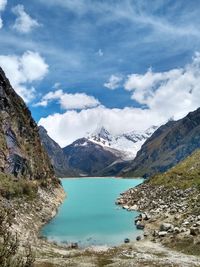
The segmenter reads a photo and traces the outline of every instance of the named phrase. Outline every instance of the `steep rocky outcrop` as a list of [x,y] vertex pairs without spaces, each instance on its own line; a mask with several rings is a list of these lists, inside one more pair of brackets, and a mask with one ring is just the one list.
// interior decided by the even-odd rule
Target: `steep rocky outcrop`
[[41,144],[37,125],[31,116],[31,114],[24,102],[15,92],[12,88],[2,69],[0,69],[0,171],[4,173],[11,174],[17,179],[24,178],[22,179],[36,180],[57,181],[54,175],[53,168],[46,153],[45,152]]
[[[60,204],[64,197],[64,193],[59,180],[55,176],[53,168],[48,156],[40,141],[39,130],[37,125],[33,119],[29,110],[22,99],[16,93],[11,86],[2,69],[0,67],[0,205],[13,210],[15,217],[14,223],[16,228],[21,229],[22,236],[25,235],[25,229],[28,228],[37,236],[37,231],[32,228],[30,222],[30,214],[38,213],[37,230],[54,215],[58,205]],[[23,211],[26,206],[27,211],[23,216]],[[42,214],[46,214],[46,218],[41,218]],[[23,221],[23,223],[20,222],[20,217]]]
[[190,113],[185,117],[177,121],[170,121],[165,125],[162,126],[145,142],[132,163],[130,168],[126,169],[125,171],[130,176],[136,177],[141,176],[146,177],[151,176],[157,173],[164,172],[174,166],[182,160],[191,154],[195,149],[200,148],[200,108],[195,111]]
[[58,177],[70,177],[77,176],[78,174],[76,171],[69,167],[68,160],[67,156],[64,153],[61,147],[51,138],[49,136],[45,128],[41,126],[39,126],[39,132],[41,140],[42,143],[49,157],[54,168],[55,172]]

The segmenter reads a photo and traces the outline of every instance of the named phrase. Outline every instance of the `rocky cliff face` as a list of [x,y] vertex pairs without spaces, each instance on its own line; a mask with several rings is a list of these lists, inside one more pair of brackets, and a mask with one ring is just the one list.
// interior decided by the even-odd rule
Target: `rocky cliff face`
[[174,166],[182,160],[191,154],[195,149],[200,148],[200,108],[195,111],[190,113],[182,119],[177,121],[171,121],[164,125],[159,128],[144,144],[138,153],[131,166],[128,171],[129,176],[139,176],[148,177],[160,172],[164,172],[170,168]]
[[10,228],[12,233],[17,231],[20,242],[27,242],[27,238],[33,245],[33,238],[37,240],[38,232],[41,226],[53,217],[56,213],[57,207],[61,203],[65,196],[64,192],[60,184],[59,180],[55,177],[53,168],[44,148],[41,143],[38,128],[23,100],[17,95],[11,86],[2,69],[0,67],[0,206],[10,210],[15,218]]
[[41,140],[42,143],[49,157],[54,168],[55,172],[58,177],[70,177],[77,176],[77,172],[71,168],[69,167],[68,160],[67,156],[64,153],[62,149],[54,140],[49,137],[47,132],[45,128],[41,126],[39,126],[39,132]]
[[55,177],[53,168],[47,155],[42,145],[41,144],[37,125],[31,116],[31,114],[24,102],[15,92],[11,86],[2,69],[0,67],[0,171],[2,175],[5,174],[11,175],[16,180],[24,179],[25,180],[33,180],[39,183],[51,184],[53,182],[55,185],[60,183]]

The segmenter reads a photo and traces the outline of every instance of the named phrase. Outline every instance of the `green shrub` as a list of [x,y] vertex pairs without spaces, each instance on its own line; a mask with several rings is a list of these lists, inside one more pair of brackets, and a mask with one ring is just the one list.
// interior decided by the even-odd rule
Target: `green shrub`
[[36,197],[38,188],[37,184],[33,181],[23,179],[15,180],[14,179],[11,175],[7,175],[3,173],[0,172],[0,195],[8,199],[11,199],[17,197],[26,197],[30,199],[34,199]]

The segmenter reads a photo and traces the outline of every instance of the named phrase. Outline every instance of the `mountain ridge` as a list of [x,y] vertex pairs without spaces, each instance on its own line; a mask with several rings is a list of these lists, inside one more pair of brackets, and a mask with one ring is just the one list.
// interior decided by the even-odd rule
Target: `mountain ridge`
[[155,175],[157,173],[166,171],[178,163],[183,160],[192,153],[196,149],[200,148],[200,108],[199,108],[178,121],[170,121],[158,128],[148,140],[146,141],[138,152],[136,158],[133,160],[129,169],[127,169],[125,175],[136,177],[140,176],[147,177]]
[[153,133],[158,127],[157,126],[153,126],[151,127],[150,127],[146,130],[142,132],[143,131],[131,131],[118,135],[112,135],[103,127],[90,134],[88,132],[87,138],[91,141],[95,142],[105,147],[110,147],[117,150],[121,151],[124,155],[124,159],[126,160],[130,160],[134,158],[142,145]]
[[[47,131],[41,126],[39,126],[41,139],[54,167],[56,174],[60,177],[92,176],[117,176],[125,167],[129,166],[129,162],[134,156],[134,155],[144,141],[154,132],[157,127],[153,126],[145,131],[144,133],[137,133],[133,131],[120,135],[112,136],[103,126],[90,134],[88,133],[85,137],[77,139],[73,143],[62,148],[51,138],[48,135]],[[134,153],[131,152],[134,147]]]
[[70,167],[68,163],[68,159],[64,153],[62,148],[48,135],[47,131],[43,126],[39,126],[39,132],[41,140],[42,143],[47,153],[48,154],[52,164],[55,172],[58,177],[71,177],[78,175],[78,173]]

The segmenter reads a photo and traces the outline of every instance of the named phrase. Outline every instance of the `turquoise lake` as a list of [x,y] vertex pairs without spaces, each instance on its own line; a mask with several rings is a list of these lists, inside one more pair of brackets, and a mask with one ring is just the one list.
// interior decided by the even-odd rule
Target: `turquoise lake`
[[120,193],[143,182],[143,179],[127,179],[105,178],[69,178],[67,179],[62,179],[62,183],[67,196],[64,202],[61,206],[58,213],[42,230],[42,235],[47,237],[50,240],[67,243],[76,242],[82,247],[94,245],[108,245],[110,246],[122,244],[125,238],[133,240],[142,232],[137,230],[134,224],[134,219],[138,213],[133,211],[129,212],[115,205],[115,202]]

